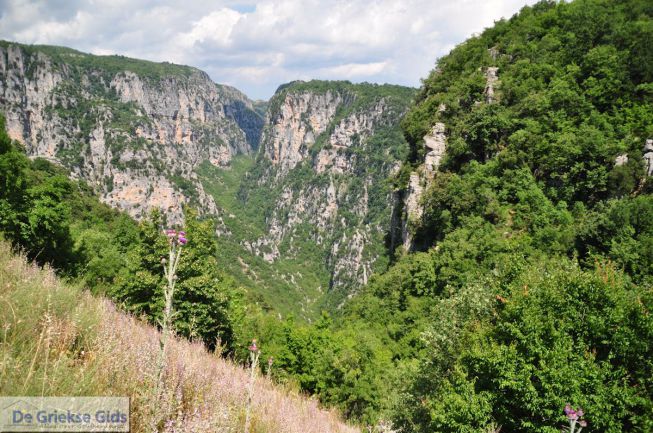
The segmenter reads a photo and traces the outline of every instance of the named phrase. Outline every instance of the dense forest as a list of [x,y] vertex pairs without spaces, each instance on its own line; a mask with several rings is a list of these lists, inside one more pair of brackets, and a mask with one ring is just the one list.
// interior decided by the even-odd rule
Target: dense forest
[[[340,308],[325,312],[311,324],[290,316],[282,318],[251,302],[244,290],[220,268],[215,222],[186,209],[186,226],[189,242],[179,272],[176,331],[246,363],[249,338],[257,337],[264,366],[276,381],[302,389],[361,424],[413,432],[557,432],[566,424],[565,404],[583,407],[588,432],[649,432],[653,430],[653,179],[643,157],[647,140],[653,136],[653,3],[646,0],[576,0],[570,3],[542,1],[468,40],[438,60],[401,125],[411,149],[402,169],[392,180],[399,194],[405,190],[410,172],[419,169],[424,159],[424,137],[437,121],[446,124],[447,154],[421,199],[423,217],[411,225],[417,251],[391,250],[392,264]],[[162,306],[163,274],[161,260],[167,249],[164,215],[155,214],[140,224],[100,203],[82,182],[69,180],[60,168],[42,159],[30,160],[2,129],[0,139],[0,231],[34,261],[53,264],[61,274],[115,300],[123,308],[157,323]],[[499,82],[492,102],[485,96],[487,67],[497,68]]]

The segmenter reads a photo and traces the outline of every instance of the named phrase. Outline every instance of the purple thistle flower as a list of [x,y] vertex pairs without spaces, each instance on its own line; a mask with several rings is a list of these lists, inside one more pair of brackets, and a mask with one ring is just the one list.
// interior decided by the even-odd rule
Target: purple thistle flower
[[250,350],[248,351],[254,352],[258,351],[258,348],[256,344],[256,339],[253,339],[251,344],[248,349]]
[[172,237],[176,236],[176,231],[171,229],[167,229],[166,231],[165,229],[165,233],[168,237]]
[[186,232],[184,231],[180,231],[179,234],[181,237],[185,237],[186,236]]
[[583,412],[582,408],[578,408],[576,412],[577,412],[578,417],[583,417],[584,415],[584,410]]
[[178,236],[178,241],[181,245],[185,245],[187,243],[187,239],[184,237],[180,236],[179,238]]
[[565,415],[569,415],[573,410],[570,405],[571,404],[566,404],[564,411]]

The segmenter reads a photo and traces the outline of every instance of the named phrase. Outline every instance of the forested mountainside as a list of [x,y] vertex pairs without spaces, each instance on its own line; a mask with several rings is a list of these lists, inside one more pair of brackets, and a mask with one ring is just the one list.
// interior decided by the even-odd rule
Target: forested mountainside
[[653,153],[653,5],[647,1],[578,0],[568,3],[541,1],[463,43],[441,59],[420,90],[415,103],[401,123],[411,151],[396,180],[399,186],[396,215],[403,215],[403,224],[395,225],[395,235],[411,253],[400,255],[388,271],[374,277],[337,315],[308,327],[289,322],[279,329],[268,323],[260,329],[262,344],[274,346],[275,358],[289,376],[298,378],[302,387],[364,422],[408,432],[475,432],[479,431],[558,432],[568,421],[563,410],[566,404],[583,407],[588,432],[647,432],[653,429],[653,184],[651,173]]
[[408,108],[414,94],[412,89],[398,86],[313,81],[291,83],[281,87],[269,102],[260,148],[255,160],[248,157],[236,157],[229,172],[204,163],[198,172],[206,190],[211,192],[223,214],[228,248],[221,249],[221,260],[246,286],[257,286],[264,302],[283,312],[297,312],[301,317],[314,318],[324,309],[332,311],[376,272],[386,269],[388,258],[385,238],[392,221],[393,186],[388,178],[399,171],[400,163],[408,155],[408,146],[399,129],[399,121]]
[[257,147],[263,121],[249,100],[236,89],[216,84],[203,72],[191,67],[143,61],[117,56],[96,56],[61,47],[24,45],[8,42],[0,42],[0,110],[4,113],[10,137],[23,143],[29,155],[41,157],[60,163],[74,176],[85,180],[103,201],[138,218],[146,217],[152,209],[162,209],[171,221],[182,221],[182,204],[189,203],[207,213],[217,213],[214,201],[204,191],[194,171],[205,159],[218,166],[226,166],[234,155],[252,153]]
[[[373,431],[557,433],[572,420],[585,431],[646,433],[653,430],[653,99],[653,5],[649,0],[577,0],[570,2],[541,1],[459,45],[438,62],[417,94],[399,87],[326,82],[292,83],[281,88],[267,106],[258,146],[232,156],[228,168],[200,160],[193,180],[219,211],[215,221],[188,208],[184,220],[188,241],[178,273],[175,330],[241,361],[248,359],[248,340],[254,336],[274,381],[302,389]],[[67,179],[67,171],[40,158],[30,160],[5,133],[0,138],[0,229],[38,263],[52,262],[62,272],[113,298],[123,308],[156,323],[162,318],[163,257],[168,247],[160,213],[137,222],[96,202],[85,183]],[[323,307],[339,306],[309,323],[305,322]],[[373,241],[360,249],[357,239],[366,236]],[[258,291],[261,303],[244,295]],[[400,136],[394,126],[403,113]],[[299,314],[278,315],[295,307]],[[333,298],[319,296],[330,287]],[[344,273],[337,263],[352,264]],[[387,244],[380,243],[385,224]]]

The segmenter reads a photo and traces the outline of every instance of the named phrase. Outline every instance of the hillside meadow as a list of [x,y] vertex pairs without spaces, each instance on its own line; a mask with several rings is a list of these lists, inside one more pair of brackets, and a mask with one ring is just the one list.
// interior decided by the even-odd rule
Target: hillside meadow
[[[131,400],[131,431],[135,433],[150,431],[149,426],[158,425],[159,431],[229,432],[242,431],[248,392],[249,372],[230,361],[208,352],[203,344],[176,338],[171,341],[166,354],[164,387],[160,399],[155,396],[159,350],[159,333],[155,328],[120,311],[109,300],[94,297],[77,286],[65,284],[48,268],[43,269],[11,253],[9,246],[2,241],[0,250],[0,394],[40,396],[82,395],[129,396]],[[258,376],[254,383],[251,432],[316,433],[320,432],[355,433],[357,429],[342,422],[335,412],[321,409],[316,399],[305,397],[294,391],[277,386],[264,377]]]

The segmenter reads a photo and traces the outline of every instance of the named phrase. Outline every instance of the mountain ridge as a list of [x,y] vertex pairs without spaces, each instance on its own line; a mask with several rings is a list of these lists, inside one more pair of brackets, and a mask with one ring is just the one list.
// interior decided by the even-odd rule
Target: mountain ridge
[[252,108],[251,102],[233,88],[224,88],[212,82],[206,73],[190,67],[142,61],[114,56],[94,56],[59,47],[35,47],[4,43],[0,47],[0,78],[4,85],[0,91],[0,107],[4,111],[10,137],[23,143],[29,155],[46,157],[61,162],[74,176],[86,179],[105,202],[125,210],[135,217],[142,217],[156,207],[164,209],[171,219],[179,221],[182,217],[182,203],[192,203],[204,211],[215,211],[215,205],[194,178],[193,168],[205,158],[218,165],[226,164],[234,154],[253,152],[247,136],[255,143],[262,121]]

